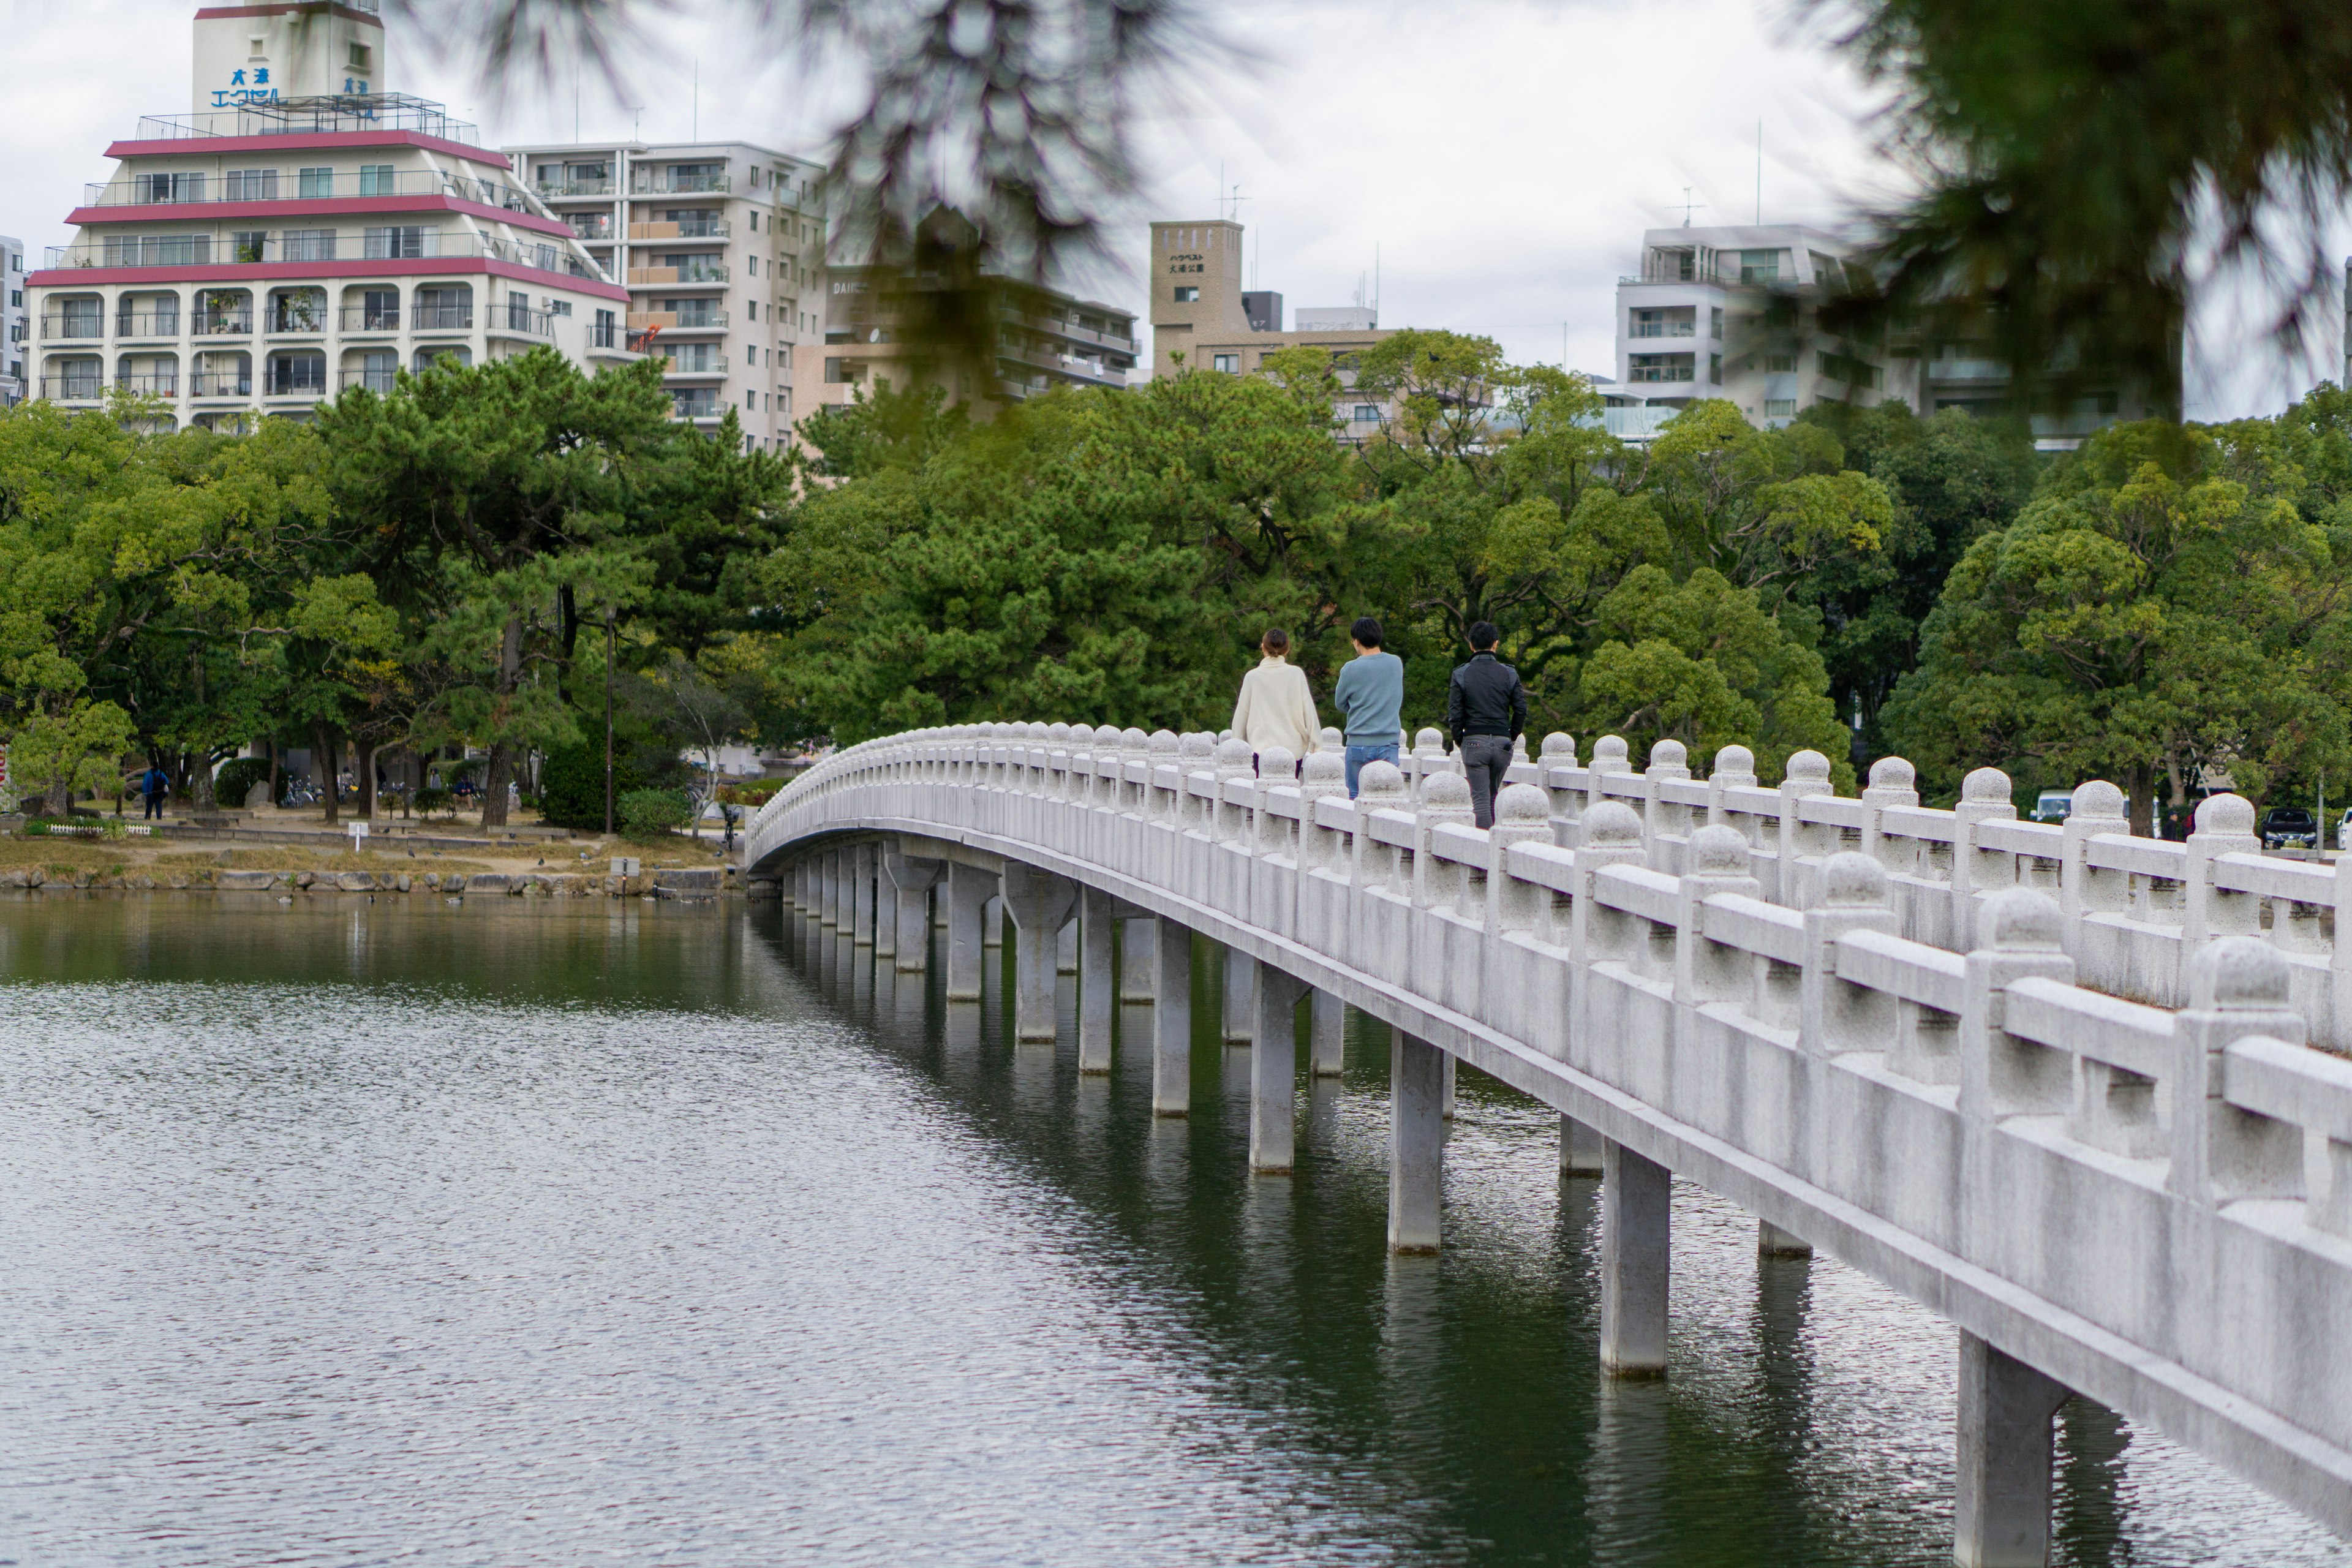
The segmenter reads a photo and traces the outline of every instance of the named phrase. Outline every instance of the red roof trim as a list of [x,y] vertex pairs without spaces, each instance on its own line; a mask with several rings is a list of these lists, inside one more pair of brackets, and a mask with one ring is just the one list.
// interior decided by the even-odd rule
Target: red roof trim
[[168,221],[195,221],[306,216],[396,214],[421,211],[453,211],[485,217],[553,236],[572,238],[572,230],[562,221],[509,210],[444,195],[403,196],[334,198],[228,203],[149,204],[75,208],[66,221],[76,226],[127,225]]
[[480,257],[221,266],[51,268],[28,273],[27,287],[65,288],[107,284],[254,284],[362,278],[488,274],[560,287],[576,293],[627,303],[631,297],[626,288],[520,266],[496,258]]
[[384,130],[341,132],[309,132],[297,134],[180,138],[121,141],[111,143],[105,155],[118,159],[166,156],[187,157],[279,149],[294,151],[388,145],[415,146],[441,153],[488,166],[511,170],[511,160],[492,151],[412,131]]

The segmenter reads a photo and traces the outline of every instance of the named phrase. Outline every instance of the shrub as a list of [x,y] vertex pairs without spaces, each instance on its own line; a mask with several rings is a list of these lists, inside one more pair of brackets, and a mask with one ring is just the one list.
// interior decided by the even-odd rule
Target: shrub
[[436,811],[447,810],[454,816],[454,794],[447,787],[427,786],[418,790],[415,796],[415,808],[422,815],[429,816]]
[[25,833],[28,836],[48,836],[51,831],[51,824],[47,819],[36,818],[26,821],[24,826]]
[[631,837],[654,837],[683,826],[691,819],[691,805],[684,792],[655,789],[637,789],[617,798],[616,813]]
[[[600,741],[564,747],[550,752],[541,766],[540,810],[543,819],[551,825],[578,830],[601,831],[604,824],[604,749]],[[622,798],[645,788],[645,780],[625,755],[616,754],[614,775],[615,816],[619,817]]]
[[751,783],[720,786],[717,797],[721,803],[756,808],[764,805],[782,785],[780,781],[760,781]]

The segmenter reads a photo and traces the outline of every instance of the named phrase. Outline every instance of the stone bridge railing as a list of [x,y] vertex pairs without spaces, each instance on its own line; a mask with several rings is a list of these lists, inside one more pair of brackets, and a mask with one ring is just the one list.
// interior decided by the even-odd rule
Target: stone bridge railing
[[[1023,939],[1023,1030],[1051,1024],[1054,935],[1075,915],[1087,929],[1081,992],[1102,997],[1111,921],[1150,917],[1161,936],[1200,931],[1259,967],[1253,1163],[1288,1165],[1292,1055],[1283,1011],[1310,987],[1396,1027],[1391,1239],[1433,1246],[1436,1159],[1427,1062],[1453,1055],[1548,1101],[1604,1141],[1603,1361],[1620,1373],[1662,1366],[1666,1289],[1665,1172],[1703,1184],[1944,1313],[1962,1329],[1960,1561],[2041,1562],[2046,1549],[2050,1413],[2070,1387],[2158,1427],[2352,1533],[2352,1065],[2324,1049],[2352,1044],[2337,869],[2262,856],[2243,799],[2209,798],[2186,845],[2130,837],[2113,785],[2084,784],[2063,826],[2017,822],[2004,774],[1979,771],[1951,812],[1919,806],[1907,763],[1881,761],[1859,800],[1834,796],[1821,756],[1799,752],[1780,787],[1758,787],[1746,750],[1727,747],[1700,781],[1669,742],[1637,773],[1612,736],[1583,763],[1560,735],[1513,771],[1491,831],[1471,826],[1467,786],[1427,731],[1400,770],[1375,763],[1350,801],[1332,752],[1292,762],[1206,736],[997,723],[911,733],[850,748],[804,774],[758,814],[746,846],[753,878],[785,876],[794,901],[922,966],[935,885],[953,995],[978,995],[979,910],[1001,893]],[[1171,950],[1161,963],[1163,1016],[1180,1006]]]

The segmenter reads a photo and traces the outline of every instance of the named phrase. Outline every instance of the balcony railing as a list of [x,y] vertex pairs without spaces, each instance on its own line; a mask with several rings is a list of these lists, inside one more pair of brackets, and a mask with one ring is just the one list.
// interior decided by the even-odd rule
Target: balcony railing
[[236,397],[244,398],[252,396],[252,382],[249,370],[231,371],[197,371],[191,378],[190,396],[197,398]]
[[621,331],[614,322],[591,323],[587,330],[588,346],[594,349],[611,350],[617,346]]
[[631,286],[672,286],[723,285],[730,280],[730,269],[723,264],[705,263],[684,267],[632,268],[628,269],[627,281]]
[[211,236],[125,237],[47,249],[46,266],[51,268],[152,268],[329,261],[352,245],[362,259],[436,259],[447,258],[490,257],[534,269],[583,278],[602,277],[561,244],[517,241],[415,226],[366,226],[357,231],[302,239],[290,246],[276,237],[256,243],[213,245]]
[[117,391],[134,395],[174,398],[179,395],[179,377],[174,371],[116,376],[113,384]]
[[485,318],[491,331],[546,338],[552,335],[552,313],[511,304],[491,306]]
[[340,312],[340,328],[343,333],[392,333],[400,331],[401,319],[398,308],[362,307],[343,307]]
[[140,140],[199,140],[207,138],[408,131],[468,145],[480,145],[478,126],[450,117],[442,104],[404,95],[389,93],[309,97],[229,104],[184,116],[142,117],[137,132]]
[[103,314],[92,313],[43,317],[41,326],[41,336],[46,341],[95,340],[103,338],[106,332]]
[[585,241],[605,241],[614,238],[615,226],[610,213],[569,215],[567,223],[574,237]]
[[667,311],[630,311],[627,316],[627,327],[634,333],[650,328],[657,328],[666,331],[703,331],[725,330],[729,324],[728,312],[720,310],[699,314]]
[[1637,406],[1633,407],[1608,407],[1601,411],[1601,426],[1609,435],[1622,438],[1645,438],[1655,435],[1682,410],[1672,406]]
[[411,310],[411,324],[414,331],[470,331],[473,323],[473,312],[471,305],[414,305]]
[[653,241],[689,239],[724,238],[731,236],[731,226],[727,220],[715,218],[696,222],[668,221],[633,223],[628,226],[628,237],[634,241]]
[[360,368],[341,370],[339,374],[339,387],[345,389],[359,387],[379,394],[390,394],[394,388],[398,373],[396,369]]
[[1936,382],[1967,381],[1980,382],[2006,381],[2010,379],[2010,370],[2006,363],[1995,360],[1954,358],[1932,360],[1928,363],[1928,378]]
[[316,174],[270,169],[218,175],[197,173],[146,175],[86,184],[84,205],[100,207],[169,205],[223,203],[291,202],[329,199],[443,195],[514,212],[530,212],[531,205],[522,191],[501,182],[434,171],[381,169]]
[[679,174],[666,171],[655,172],[638,171],[633,179],[630,189],[632,195],[668,195],[728,193],[731,187],[730,176],[723,174]]
[[199,310],[194,318],[193,333],[197,336],[247,336],[252,332],[252,312],[248,308],[230,310]]
[[324,306],[308,310],[276,310],[268,317],[268,331],[272,334],[293,335],[322,335],[326,330]]
[[535,184],[534,190],[543,199],[562,199],[596,196],[610,196],[614,194],[614,183],[609,175],[600,178],[566,179],[550,180],[542,178]]
[[724,409],[715,397],[690,397],[681,395],[674,399],[674,417],[680,419],[715,419],[722,416]]
[[326,389],[323,363],[313,363],[299,366],[278,363],[269,366],[264,395],[269,397],[323,397]]
[[134,312],[127,315],[118,314],[115,320],[115,336],[119,339],[168,338],[176,339],[181,335],[183,317],[179,311],[164,312]]
[[103,379],[101,374],[94,369],[86,373],[79,373],[58,376],[45,376],[40,379],[40,396],[61,401],[96,401],[102,395]]
[[712,354],[682,360],[674,356],[664,360],[663,374],[670,376],[724,375],[728,370],[728,360],[725,355]]

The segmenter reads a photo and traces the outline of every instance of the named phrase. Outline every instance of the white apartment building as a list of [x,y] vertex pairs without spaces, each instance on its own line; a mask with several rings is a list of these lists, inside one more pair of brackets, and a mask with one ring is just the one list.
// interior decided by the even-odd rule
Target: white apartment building
[[745,142],[700,142],[687,144],[588,143],[506,148],[533,196],[565,221],[571,235],[628,292],[627,325],[633,345],[666,360],[665,375],[678,417],[709,427],[733,407],[751,447],[774,450],[790,446],[794,419],[817,405],[815,373],[805,375],[809,391],[795,398],[796,375],[822,369],[806,364],[802,344],[821,342],[825,237],[821,164]]
[[117,168],[70,216],[78,236],[26,279],[34,392],[64,404],[95,404],[115,388],[164,399],[176,423],[242,428],[259,413],[306,418],[315,404],[352,384],[389,391],[396,372],[448,359],[478,363],[550,345],[587,366],[630,360],[622,319],[629,300],[546,206],[510,179],[508,161],[434,103],[374,89],[384,38],[373,0],[299,0],[204,8],[195,16],[192,113],[142,119],[135,135],[107,149]]
[[1616,384],[1602,388],[1612,434],[1645,441],[1672,416],[1695,399],[1723,398],[1737,404],[1753,424],[1769,427],[1785,424],[1802,409],[1824,399],[1873,405],[1890,395],[1912,402],[1916,395],[1916,360],[1892,360],[1881,350],[1822,333],[1815,314],[1822,297],[1840,287],[1846,247],[1832,235],[1801,226],[1655,228],[1643,234],[1640,273],[1621,279],[1616,291]]
[[22,240],[0,235],[0,406],[13,406],[27,398],[25,364],[30,351],[25,254]]

